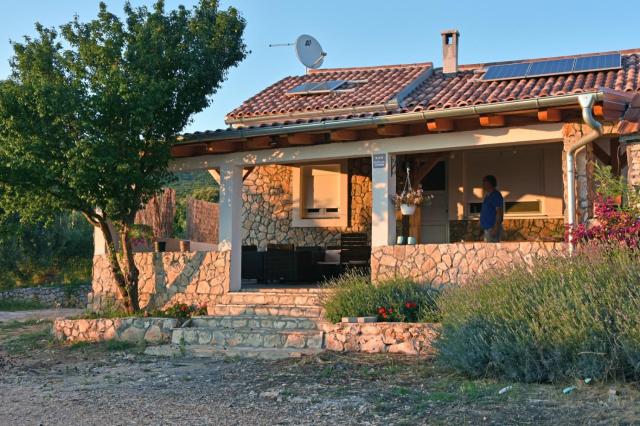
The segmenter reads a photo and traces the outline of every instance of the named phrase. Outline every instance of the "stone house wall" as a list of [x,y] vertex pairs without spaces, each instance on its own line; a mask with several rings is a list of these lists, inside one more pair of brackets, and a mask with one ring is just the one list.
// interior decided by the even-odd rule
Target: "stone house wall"
[[[140,271],[139,284],[139,297],[141,308],[151,309],[161,309],[176,303],[198,304],[207,303],[215,303],[221,296],[229,291],[230,269],[230,251],[210,252],[135,253],[135,261]],[[89,305],[95,311],[99,311],[110,306],[120,298],[106,255],[96,255],[93,260],[93,274],[92,291],[89,295]]]
[[293,244],[297,246],[340,246],[340,235],[344,232],[364,232],[370,236],[371,224],[371,162],[369,158],[348,160],[350,194],[349,207],[350,215],[348,228],[330,228],[296,227],[292,226],[293,213],[292,184],[292,170],[291,166],[275,165],[255,167],[245,179],[242,194],[244,214],[243,219],[243,245],[256,245],[259,249],[265,249],[268,244]]
[[563,254],[566,249],[566,244],[557,242],[510,242],[505,243],[466,243],[389,246],[373,247],[371,262],[372,281],[377,281],[399,277],[407,278],[417,282],[438,284],[465,284],[473,276],[489,270],[508,266],[516,262],[529,262],[537,256],[547,256],[551,254]]

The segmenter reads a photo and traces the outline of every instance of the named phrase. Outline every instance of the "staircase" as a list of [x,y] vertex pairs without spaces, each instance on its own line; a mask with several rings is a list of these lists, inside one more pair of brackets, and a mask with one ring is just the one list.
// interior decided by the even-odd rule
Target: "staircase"
[[194,317],[179,328],[173,329],[171,345],[147,348],[147,353],[157,355],[174,355],[181,354],[199,357],[213,356],[220,354],[235,356],[277,359],[314,354],[322,351],[324,346],[323,318],[319,300],[320,290],[316,288],[294,289],[262,289],[230,293],[224,296],[221,304],[209,305],[208,310],[209,316]]

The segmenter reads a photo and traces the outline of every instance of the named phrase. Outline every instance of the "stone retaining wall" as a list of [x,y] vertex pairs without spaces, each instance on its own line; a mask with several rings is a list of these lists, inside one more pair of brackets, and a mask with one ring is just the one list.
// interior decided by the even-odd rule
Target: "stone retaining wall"
[[[162,309],[176,303],[199,304],[217,302],[220,297],[229,291],[230,271],[230,251],[188,252],[135,253],[135,261],[140,271],[139,284],[139,298],[141,308],[151,309]],[[95,311],[104,310],[120,298],[106,255],[96,255],[93,261],[93,271],[92,292],[89,297],[90,307]]]
[[167,343],[171,341],[172,329],[178,325],[177,319],[169,318],[132,318],[98,319],[56,319],[53,326],[53,333],[57,339],[72,342],[97,342],[111,340],[123,341],[135,343],[142,341],[154,344]]
[[433,354],[432,344],[439,335],[439,325],[427,323],[392,323],[381,322],[377,323],[340,323],[325,326],[325,344],[327,350],[345,352],[381,353],[386,352],[413,355],[428,355]]
[[512,242],[510,243],[467,243],[388,246],[374,247],[372,251],[371,262],[372,281],[377,281],[398,277],[408,278],[418,282],[440,284],[464,284],[472,277],[492,269],[504,267],[520,261],[531,262],[535,257],[564,253],[566,249],[566,243],[524,242]]
[[0,292],[0,300],[4,300],[8,299],[38,302],[47,306],[54,306],[68,308],[86,308],[88,301],[87,296],[91,289],[89,284],[78,286],[74,285],[64,286],[50,286],[17,288]]

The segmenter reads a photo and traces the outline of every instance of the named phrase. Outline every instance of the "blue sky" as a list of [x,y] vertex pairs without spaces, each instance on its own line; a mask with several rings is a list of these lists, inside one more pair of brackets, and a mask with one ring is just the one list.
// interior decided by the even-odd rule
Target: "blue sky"
[[[541,0],[526,2],[511,1],[443,0],[341,0],[221,0],[222,6],[234,5],[242,12],[248,23],[245,38],[251,53],[239,67],[231,70],[227,80],[209,108],[195,116],[187,131],[204,130],[224,127],[224,115],[249,97],[282,77],[304,73],[304,68],[297,62],[293,49],[288,47],[269,48],[268,43],[293,42],[298,35],[305,33],[316,36],[328,54],[323,67],[362,66],[431,61],[440,66],[440,30],[457,27],[461,33],[460,63],[472,63],[592,52],[640,47],[640,33],[631,18],[639,16],[640,2],[626,1],[623,10],[611,8],[611,4],[603,1],[581,1]],[[8,61],[12,53],[9,40],[33,33],[33,23],[38,21],[47,26],[56,26],[66,22],[76,13],[85,21],[95,16],[98,6],[98,0],[0,0],[0,78],[5,78],[9,73]],[[125,0],[106,0],[108,7],[115,12],[120,13]],[[192,5],[196,0],[166,0],[167,9],[179,4]],[[133,5],[152,4],[153,0],[132,0]]]

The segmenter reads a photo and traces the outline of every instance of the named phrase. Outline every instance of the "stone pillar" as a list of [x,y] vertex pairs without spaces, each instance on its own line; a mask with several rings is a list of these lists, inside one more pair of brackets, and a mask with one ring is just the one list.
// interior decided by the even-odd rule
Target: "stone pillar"
[[625,140],[628,169],[627,174],[627,181],[629,185],[636,188],[640,188],[640,135],[638,135],[632,139]]
[[[592,143],[575,152],[575,169],[576,219],[575,224],[583,223],[593,217],[594,184],[593,186],[594,162],[595,160]],[[593,131],[584,124],[570,123],[563,126],[563,137],[562,168],[564,195],[564,208],[565,222],[567,219],[567,189],[566,172],[567,168],[566,155],[570,147],[585,135]]]
[[220,168],[220,191],[219,214],[219,238],[218,251],[230,251],[230,264],[229,283],[224,287],[225,292],[230,291],[238,291],[241,287],[241,258],[242,230],[241,226],[242,220],[242,187],[243,167],[232,165],[225,165]]
[[396,186],[395,165],[395,156],[388,153],[377,153],[372,155],[372,246],[382,246],[395,244],[396,236],[396,230],[395,209],[392,198],[395,193]]

